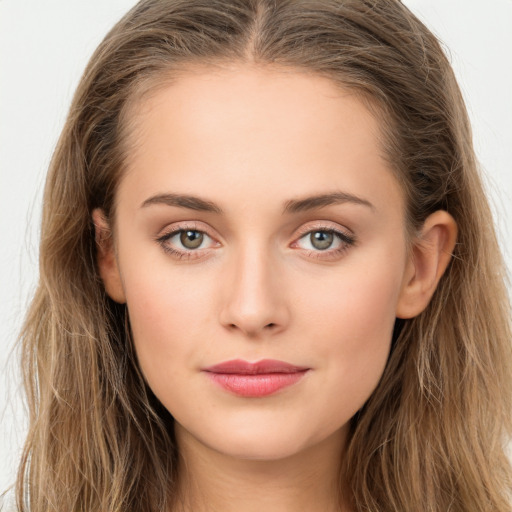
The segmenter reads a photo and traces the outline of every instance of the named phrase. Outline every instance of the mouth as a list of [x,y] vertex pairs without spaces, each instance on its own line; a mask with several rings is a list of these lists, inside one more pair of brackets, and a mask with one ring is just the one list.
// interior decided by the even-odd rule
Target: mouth
[[241,360],[231,360],[203,369],[207,376],[217,385],[229,392],[244,397],[262,397],[271,395],[300,381],[311,368],[293,365],[282,361],[272,360],[263,360],[253,363]]

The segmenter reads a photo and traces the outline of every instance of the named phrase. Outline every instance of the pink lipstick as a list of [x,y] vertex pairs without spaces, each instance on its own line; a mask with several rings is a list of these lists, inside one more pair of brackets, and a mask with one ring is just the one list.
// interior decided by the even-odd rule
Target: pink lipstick
[[272,360],[263,360],[253,363],[241,360],[231,360],[203,369],[212,381],[226,390],[240,396],[247,397],[262,397],[270,395],[301,380],[310,368],[296,366],[282,361]]

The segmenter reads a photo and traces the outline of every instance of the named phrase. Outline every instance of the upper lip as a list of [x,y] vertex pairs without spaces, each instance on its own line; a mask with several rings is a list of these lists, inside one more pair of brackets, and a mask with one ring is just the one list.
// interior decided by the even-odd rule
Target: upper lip
[[208,372],[226,374],[245,374],[250,375],[276,373],[294,373],[304,371],[310,369],[307,367],[297,366],[283,361],[267,359],[254,362],[249,362],[237,359],[238,360],[230,360],[202,369]]

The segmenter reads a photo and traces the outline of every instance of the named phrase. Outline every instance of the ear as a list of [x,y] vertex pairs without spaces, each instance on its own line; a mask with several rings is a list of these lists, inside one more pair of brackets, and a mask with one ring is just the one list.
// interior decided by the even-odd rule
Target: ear
[[92,219],[94,224],[96,245],[97,249],[97,263],[100,275],[104,284],[106,292],[113,301],[120,303],[126,303],[124,290],[119,270],[113,242],[111,228],[102,210],[98,208],[92,211]]
[[448,212],[439,210],[429,216],[426,220],[418,237],[414,241],[411,249],[397,306],[396,317],[404,319],[411,318],[420,314],[428,305],[434,293],[439,281],[449,264],[456,241],[457,233],[457,225],[453,218]]

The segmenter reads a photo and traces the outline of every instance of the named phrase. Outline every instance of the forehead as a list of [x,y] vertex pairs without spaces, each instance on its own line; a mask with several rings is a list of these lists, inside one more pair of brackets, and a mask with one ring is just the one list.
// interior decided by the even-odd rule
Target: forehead
[[[150,125],[168,129],[184,135],[199,134],[204,144],[217,135],[220,128],[242,122],[272,139],[275,133],[290,132],[290,137],[308,134],[312,141],[322,138],[327,144],[335,124],[352,124],[353,131],[364,130],[374,138],[381,138],[381,123],[383,115],[376,102],[360,91],[344,87],[333,80],[314,73],[294,68],[271,65],[221,63],[216,65],[188,65],[145,81],[129,102],[124,117],[127,126],[128,150],[134,156]],[[318,129],[321,124],[325,130]],[[312,137],[314,131],[318,137]]]
[[270,201],[274,195],[288,194],[288,198],[337,188],[352,192],[388,186],[393,173],[383,155],[381,125],[360,97],[324,77],[291,69],[249,66],[207,68],[192,68],[161,84],[132,107],[129,114],[131,127],[126,146],[127,160],[126,177],[141,194],[165,192],[156,188],[176,188],[183,192],[195,192],[198,188],[213,193],[218,191],[226,195],[228,186],[232,196],[237,192],[246,196],[262,194]]

